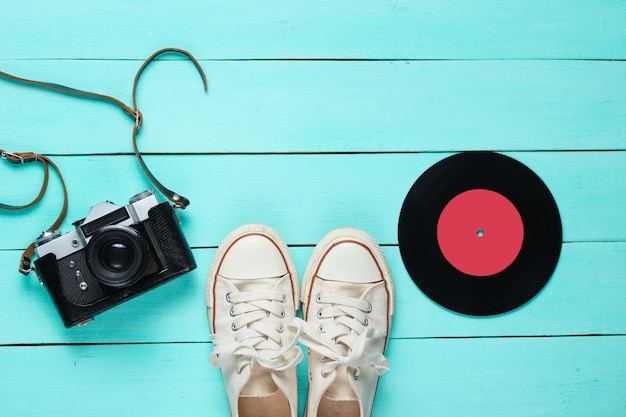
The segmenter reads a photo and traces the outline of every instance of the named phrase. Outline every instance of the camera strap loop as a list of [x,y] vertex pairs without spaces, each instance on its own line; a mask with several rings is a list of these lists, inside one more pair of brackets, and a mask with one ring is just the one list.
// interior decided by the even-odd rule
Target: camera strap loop
[[[50,159],[44,155],[31,152],[11,153],[0,149],[0,157],[9,162],[16,165],[22,165],[33,162],[38,162],[42,164],[44,169],[44,176],[40,190],[37,196],[30,202],[26,204],[17,206],[0,203],[0,209],[9,210],[22,210],[33,206],[39,202],[43,197],[47,189],[49,177],[49,166],[52,166],[59,176],[63,190],[64,196],[64,203],[60,214],[48,230],[55,230],[59,228],[65,219],[68,207],[68,196],[66,186],[62,175],[57,165]],[[35,243],[33,242],[25,250],[20,261],[19,271],[27,276],[32,270],[31,263],[35,248]]]
[[188,199],[174,192],[167,188],[160,182],[156,178],[147,167],[138,149],[137,142],[137,135],[143,121],[143,117],[137,106],[136,93],[139,80],[141,75],[150,62],[160,55],[168,52],[172,52],[182,54],[191,60],[196,67],[202,79],[204,90],[208,90],[207,80],[200,64],[190,53],[182,49],[170,48],[166,48],[156,52],[147,58],[136,74],[133,85],[132,95],[133,107],[136,117],[135,127],[132,134],[133,147],[136,156],[145,174],[155,187],[172,202],[177,208],[185,209],[190,203]]
[[[158,56],[169,52],[182,54],[191,60],[196,67],[203,81],[204,91],[208,90],[207,80],[204,72],[199,62],[188,52],[184,50],[176,48],[165,48],[156,52],[146,59],[136,74],[133,85],[132,94],[133,107],[132,108],[121,101],[111,96],[84,91],[61,85],[52,83],[31,80],[19,77],[0,71],[0,77],[6,78],[13,81],[32,86],[81,97],[103,100],[109,102],[118,106],[131,116],[135,124],[133,128],[132,137],[134,152],[145,174],[155,187],[177,207],[184,209],[190,203],[188,199],[183,197],[167,188],[160,182],[156,178],[150,171],[146,165],[138,149],[137,142],[137,133],[143,122],[143,116],[137,107],[136,92],[139,79],[146,66]],[[11,159],[13,154],[7,153],[1,157],[16,162]]]

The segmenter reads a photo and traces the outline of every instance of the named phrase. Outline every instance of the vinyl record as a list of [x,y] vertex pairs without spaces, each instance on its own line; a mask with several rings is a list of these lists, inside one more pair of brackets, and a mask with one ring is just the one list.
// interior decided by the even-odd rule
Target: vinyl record
[[560,256],[562,237],[561,219],[554,198],[545,184],[533,171],[515,159],[493,152],[463,152],[449,157],[432,166],[419,177],[410,190],[403,204],[399,218],[398,237],[401,256],[409,274],[417,286],[431,299],[444,307],[459,313],[478,316],[496,315],[518,308],[534,297],[550,279]]

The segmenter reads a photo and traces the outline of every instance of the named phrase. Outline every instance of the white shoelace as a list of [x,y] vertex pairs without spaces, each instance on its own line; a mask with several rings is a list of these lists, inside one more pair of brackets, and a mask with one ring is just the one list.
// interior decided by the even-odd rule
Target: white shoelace
[[308,323],[300,320],[301,332],[300,342],[311,349],[322,355],[322,360],[326,362],[322,369],[322,375],[326,375],[334,370],[339,364],[354,369],[354,377],[358,378],[361,372],[361,367],[371,366],[380,376],[388,370],[388,361],[381,352],[365,354],[365,349],[369,339],[385,338],[386,334],[370,327],[367,317],[367,313],[371,312],[372,306],[365,300],[333,294],[321,294],[316,297],[316,303],[323,306],[317,313],[319,319],[332,319],[320,325],[319,329],[315,329]]
[[237,363],[237,373],[241,373],[243,367],[248,366],[252,367],[257,363],[261,366],[276,371],[283,371],[298,364],[303,358],[303,354],[297,343],[301,325],[293,322],[289,327],[295,326],[297,330],[289,344],[284,345],[282,335],[286,329],[282,323],[285,313],[282,305],[286,300],[286,295],[271,291],[260,291],[258,292],[234,292],[227,295],[227,299],[232,305],[229,314],[233,319],[231,328],[235,334],[235,338],[215,334],[211,335],[214,347],[209,359],[211,364],[216,367],[235,359]]

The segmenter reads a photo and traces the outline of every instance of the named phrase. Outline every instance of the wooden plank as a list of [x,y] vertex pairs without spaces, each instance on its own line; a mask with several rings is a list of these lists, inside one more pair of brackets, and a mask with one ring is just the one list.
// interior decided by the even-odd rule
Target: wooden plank
[[0,59],[61,58],[90,59],[141,59],[149,51],[171,45],[195,49],[201,58],[222,59],[312,58],[351,59],[510,59],[624,59],[626,47],[626,7],[623,2],[571,1],[528,1],[515,4],[503,0],[439,1],[431,0],[418,2],[407,0],[363,3],[358,1],[278,2],[270,6],[254,1],[232,2],[223,1],[201,2],[185,0],[153,7],[116,0],[87,3],[74,0],[65,0],[49,3],[28,0],[1,7],[0,38],[5,39]]
[[[548,284],[540,294],[523,307],[507,314],[491,317],[470,317],[450,312],[431,301],[416,287],[406,272],[397,247],[384,247],[397,288],[397,309],[391,335],[396,338],[520,336],[603,334],[626,334],[626,312],[623,307],[623,296],[626,286],[623,278],[626,273],[626,243],[565,243],[558,267]],[[194,249],[198,268],[190,273],[98,316],[95,321],[82,328],[65,329],[45,289],[40,286],[35,276],[26,278],[17,272],[18,251],[0,251],[0,291],[4,301],[0,305],[0,344],[76,343],[109,342],[207,342],[209,333],[204,297],[206,275],[215,249]],[[303,273],[312,251],[312,247],[291,247],[298,271]]]
[[622,416],[626,410],[625,379],[622,363],[625,338],[592,337],[587,338],[509,339],[478,339],[414,341],[393,340],[388,352],[390,358],[399,357],[399,364],[390,363],[392,370],[382,378],[375,411],[383,415],[454,416],[463,415],[500,416],[538,416],[555,415],[588,416],[596,413],[608,416]]
[[513,311],[498,316],[476,317],[457,314],[441,307],[430,300],[416,287],[406,272],[396,250],[388,249],[390,264],[398,287],[397,312],[394,325],[397,337],[439,337],[540,335],[625,334],[626,312],[620,299],[623,278],[626,272],[626,243],[578,243],[563,245],[561,256],[556,270],[543,290],[527,304]]
[[[209,93],[203,93],[201,81],[190,62],[166,60],[156,63],[144,73],[138,91],[138,104],[145,118],[139,136],[139,148],[146,153],[380,152],[487,150],[596,150],[626,149],[626,135],[623,122],[626,118],[626,63],[622,61],[438,61],[416,62],[286,61],[203,62],[209,81]],[[110,104],[71,97],[31,88],[0,79],[0,124],[4,147],[11,151],[32,150],[46,154],[132,153],[130,137],[134,122],[127,114]],[[29,60],[0,62],[0,70],[25,77],[68,85],[76,88],[111,95],[129,104],[133,77],[140,64],[132,61]]]
[[[192,200],[189,208],[180,214],[186,236],[193,247],[216,246],[228,232],[243,223],[265,223],[281,231],[289,243],[295,245],[313,245],[327,230],[344,225],[351,225],[370,231],[381,244],[396,244],[398,217],[405,197],[415,180],[428,168],[450,154],[422,153],[416,154],[262,155],[148,155],[145,159],[155,175],[167,186]],[[563,225],[564,241],[626,241],[626,229],[621,226],[626,215],[626,152],[550,152],[506,153],[534,170],[550,189],[559,207]],[[65,176],[70,198],[67,220],[62,229],[65,233],[72,228],[71,223],[86,216],[92,206],[106,200],[125,205],[132,195],[150,187],[133,156],[103,156],[59,157],[54,158]],[[53,222],[61,208],[62,196],[58,182],[55,177],[43,202],[33,209],[20,213],[0,211],[0,229],[8,230],[20,221],[20,235],[0,234],[0,249],[17,249],[25,247]],[[0,202],[25,203],[36,196],[41,178],[41,167],[26,166],[22,167],[3,163],[0,167]]]
[[[391,340],[388,352],[391,370],[380,379],[373,415],[414,415],[416,408],[422,416],[452,416],[456,415],[509,416],[554,415],[583,416],[591,415],[622,416],[626,410],[625,391],[626,377],[621,368],[626,338],[616,337],[514,338],[440,340]],[[223,385],[219,371],[208,366],[209,344],[184,344],[171,344],[35,346],[31,347],[0,347],[3,377],[0,381],[1,410],[7,415],[32,415],[63,416],[86,413],[94,417],[126,414],[132,409],[155,417],[177,415],[193,416],[228,415]],[[299,415],[303,415],[306,392],[306,369],[303,362],[299,367]]]

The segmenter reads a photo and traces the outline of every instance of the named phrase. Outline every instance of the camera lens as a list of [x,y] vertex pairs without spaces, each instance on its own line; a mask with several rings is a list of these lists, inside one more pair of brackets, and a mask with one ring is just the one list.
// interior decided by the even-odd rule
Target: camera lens
[[132,265],[133,254],[133,250],[127,246],[124,242],[113,242],[108,245],[103,247],[100,253],[102,265],[111,271],[119,271],[119,272],[127,270],[130,265]]
[[90,241],[87,248],[87,256],[90,269],[95,276],[105,285],[113,287],[122,287],[130,285],[137,281],[142,275],[146,267],[148,256],[147,244],[138,232],[131,228],[119,226],[108,226],[99,230]]

